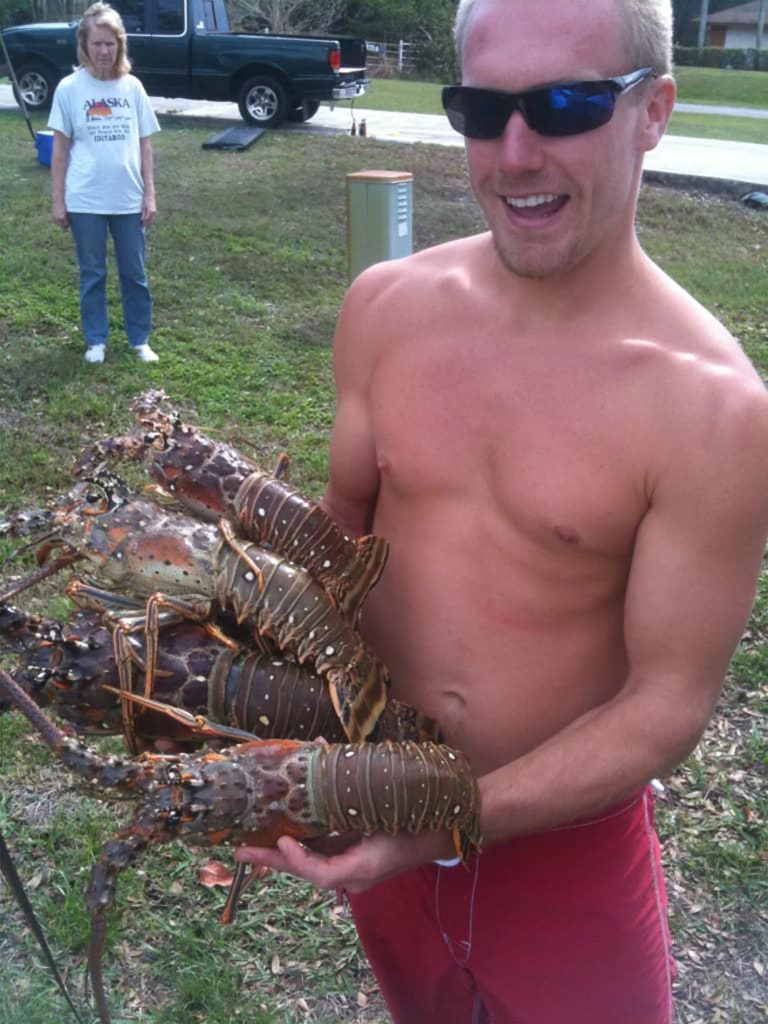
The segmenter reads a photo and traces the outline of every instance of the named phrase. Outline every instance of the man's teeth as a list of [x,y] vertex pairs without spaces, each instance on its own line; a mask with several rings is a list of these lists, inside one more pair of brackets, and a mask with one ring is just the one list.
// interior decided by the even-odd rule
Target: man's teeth
[[520,198],[516,197],[506,196],[506,203],[514,208],[529,208],[547,204],[554,201],[559,197],[555,194],[546,194],[533,195]]

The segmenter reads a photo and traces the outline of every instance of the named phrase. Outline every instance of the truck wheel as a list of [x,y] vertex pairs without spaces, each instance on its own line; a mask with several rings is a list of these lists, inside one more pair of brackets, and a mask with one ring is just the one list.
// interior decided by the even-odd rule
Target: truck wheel
[[19,84],[19,92],[14,85],[14,96],[18,105],[20,92],[27,109],[32,112],[46,110],[50,108],[53,96],[58,80],[53,71],[44,64],[27,64],[18,71],[16,76]]
[[289,112],[287,119],[292,122],[305,122],[311,119],[317,112],[320,106],[320,102],[316,100],[307,100],[306,103],[301,105]]
[[259,76],[246,80],[239,91],[238,104],[241,116],[247,122],[263,127],[277,127],[286,117],[288,105],[285,90],[279,82],[272,78]]

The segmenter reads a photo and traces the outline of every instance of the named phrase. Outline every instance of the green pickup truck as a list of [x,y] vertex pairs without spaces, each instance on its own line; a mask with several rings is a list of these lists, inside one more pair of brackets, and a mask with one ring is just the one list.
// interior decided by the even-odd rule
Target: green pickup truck
[[[301,121],[312,117],[321,103],[352,99],[365,93],[369,83],[365,70],[366,46],[364,40],[230,32],[225,0],[111,0],[111,5],[120,12],[128,35],[128,52],[133,74],[141,80],[149,95],[235,101],[245,122],[264,127],[275,127],[286,119]],[[57,82],[71,71],[76,62],[76,24],[35,24],[8,28],[1,33],[25,105],[32,112],[49,108]],[[0,74],[9,75],[8,66],[0,64]]]

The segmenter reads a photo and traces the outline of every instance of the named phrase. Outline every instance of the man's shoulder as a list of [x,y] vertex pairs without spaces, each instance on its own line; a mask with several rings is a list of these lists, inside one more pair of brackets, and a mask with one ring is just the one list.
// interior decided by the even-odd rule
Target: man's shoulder
[[659,358],[652,358],[651,380],[654,384],[654,407],[659,414],[660,423],[669,425],[670,416],[678,426],[689,429],[701,438],[702,425],[718,424],[718,438],[727,446],[745,432],[751,433],[756,421],[768,412],[768,390],[739,342],[724,324],[680,286],[667,279],[655,295],[656,311],[651,315],[649,335]]
[[707,372],[715,365],[728,370],[721,375],[725,378],[759,379],[738,341],[731,333],[728,327],[690,293],[657,267],[656,275],[646,293],[641,296],[656,339],[669,356],[699,367]]
[[466,275],[490,244],[490,234],[483,234],[465,237],[436,245],[399,259],[380,262],[366,269],[355,281],[351,290],[361,294],[380,294],[384,291],[396,290],[400,293],[416,293],[422,295],[435,289],[441,289],[445,282],[459,275]]

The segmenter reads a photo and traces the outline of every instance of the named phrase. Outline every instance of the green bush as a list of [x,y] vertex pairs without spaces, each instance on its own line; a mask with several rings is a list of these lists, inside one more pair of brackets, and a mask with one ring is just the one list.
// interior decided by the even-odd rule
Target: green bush
[[674,46],[674,63],[679,66],[691,66],[741,70],[768,71],[768,49],[744,49],[713,47],[692,47]]

